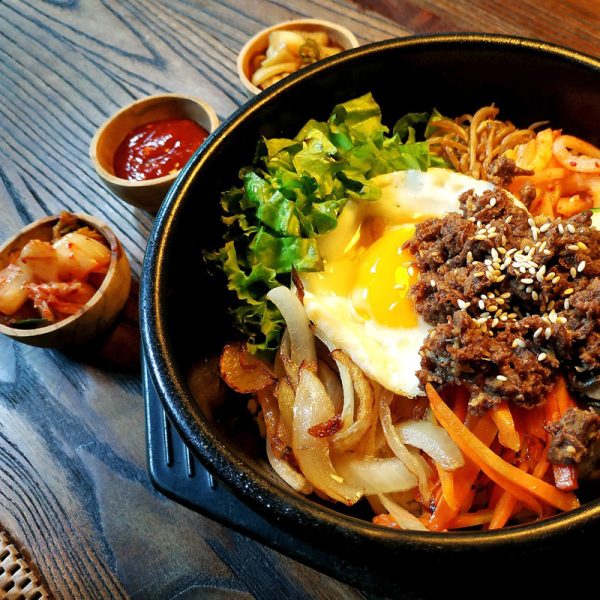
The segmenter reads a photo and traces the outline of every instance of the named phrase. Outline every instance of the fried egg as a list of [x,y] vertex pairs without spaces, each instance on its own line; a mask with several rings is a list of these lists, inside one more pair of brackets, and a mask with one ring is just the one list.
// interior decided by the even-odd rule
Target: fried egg
[[416,224],[430,217],[439,217],[459,209],[458,197],[463,192],[473,188],[479,194],[495,186],[446,169],[433,168],[425,172],[410,170],[381,175],[372,180],[382,191],[378,201],[349,201],[339,218],[337,228],[319,239],[319,247],[324,263],[324,271],[302,274],[304,289],[304,305],[309,318],[330,343],[346,352],[369,377],[395,393],[410,397],[420,395],[416,373],[420,366],[419,350],[430,328],[417,313],[409,289],[419,279],[410,252],[401,248],[414,234]]

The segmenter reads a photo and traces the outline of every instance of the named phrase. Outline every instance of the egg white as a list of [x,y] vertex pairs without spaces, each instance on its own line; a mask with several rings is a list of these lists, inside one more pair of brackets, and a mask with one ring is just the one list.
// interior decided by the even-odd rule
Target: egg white
[[[326,273],[314,274],[303,274],[304,304],[308,317],[334,346],[345,351],[369,377],[395,393],[410,397],[421,395],[416,374],[420,366],[419,350],[431,327],[418,314],[415,327],[388,327],[358,314],[350,297],[322,291],[315,277],[327,277]],[[368,217],[380,217],[388,229],[422,220],[427,217],[440,216],[459,209],[458,196],[471,188],[478,194],[495,187],[488,182],[480,181],[446,169],[433,168],[425,172],[413,170],[396,172],[376,177],[372,182],[381,189],[381,198],[376,201],[349,202],[343,211],[334,230],[319,239],[319,249],[326,264],[342,257],[355,238],[360,223]]]

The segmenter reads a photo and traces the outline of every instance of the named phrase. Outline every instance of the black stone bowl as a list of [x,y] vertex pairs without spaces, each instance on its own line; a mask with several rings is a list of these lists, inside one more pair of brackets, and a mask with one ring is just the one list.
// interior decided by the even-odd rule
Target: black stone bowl
[[166,411],[199,460],[253,510],[267,517],[300,540],[307,541],[332,557],[324,565],[290,545],[285,552],[351,584],[388,594],[410,593],[426,597],[447,586],[469,596],[477,579],[488,579],[483,595],[503,588],[523,590],[509,575],[516,572],[556,588],[562,575],[588,556],[582,544],[591,541],[600,529],[600,502],[593,497],[579,509],[536,523],[491,533],[467,532],[441,534],[394,531],[372,525],[360,507],[344,511],[292,492],[272,474],[252,422],[245,417],[243,401],[228,396],[218,382],[217,358],[224,343],[235,336],[228,315],[229,296],[223,278],[208,274],[201,252],[222,246],[223,228],[220,222],[219,193],[236,184],[239,168],[251,163],[259,137],[292,137],[309,117],[324,120],[335,104],[372,91],[388,125],[407,112],[437,109],[447,115],[460,115],[494,102],[501,110],[500,116],[523,127],[541,119],[596,144],[600,143],[600,60],[537,41],[495,35],[461,34],[397,39],[358,48],[303,70],[257,96],[228,119],[212,136],[181,173],[158,214],[145,257],[141,295],[143,342],[152,378]]

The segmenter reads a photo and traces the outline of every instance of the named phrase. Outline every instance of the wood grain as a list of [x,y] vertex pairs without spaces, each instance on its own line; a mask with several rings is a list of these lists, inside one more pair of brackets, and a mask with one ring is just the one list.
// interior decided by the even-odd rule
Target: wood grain
[[[293,0],[196,0],[61,0],[1,0],[0,13],[0,240],[34,220],[64,209],[96,215],[110,224],[125,247],[135,276],[139,277],[152,216],[117,200],[100,184],[88,159],[88,144],[97,127],[115,110],[141,96],[161,92],[181,92],[204,98],[223,120],[247,99],[236,77],[235,56],[247,39],[262,28],[286,19],[307,16],[332,20],[351,29],[362,43],[410,34],[454,30],[486,30],[540,37],[600,56],[598,1],[471,0]],[[67,354],[19,345],[2,336],[0,340],[0,523],[32,557],[56,599],[135,598],[147,600],[168,598],[357,599],[365,595],[286,558],[163,497],[151,486],[146,467],[144,420],[139,375],[93,366],[94,352]],[[129,345],[127,361],[135,360],[135,296],[128,307],[128,333],[104,344],[103,360]]]

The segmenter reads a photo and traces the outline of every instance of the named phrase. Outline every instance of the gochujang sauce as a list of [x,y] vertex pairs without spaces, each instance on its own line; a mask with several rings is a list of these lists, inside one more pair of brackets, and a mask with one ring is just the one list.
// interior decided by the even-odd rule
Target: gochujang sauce
[[113,162],[114,171],[116,176],[124,179],[141,181],[161,177],[172,173],[182,168],[208,135],[205,129],[190,119],[166,119],[148,123],[134,129],[125,137],[116,150]]

